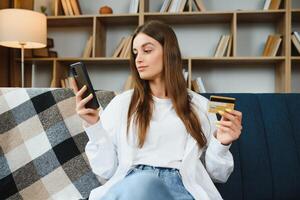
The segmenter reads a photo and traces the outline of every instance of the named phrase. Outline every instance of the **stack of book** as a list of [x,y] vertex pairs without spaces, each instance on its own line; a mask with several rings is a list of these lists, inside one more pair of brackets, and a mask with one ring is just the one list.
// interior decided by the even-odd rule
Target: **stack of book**
[[232,39],[233,39],[232,35],[222,35],[219,40],[217,47],[215,51],[214,57],[225,57],[223,56],[229,57],[231,55],[232,47]]
[[50,48],[54,48],[54,40],[51,38],[47,38],[47,46],[45,48],[35,49],[26,49],[25,52],[24,56],[28,58],[36,57],[43,58],[52,58],[57,57],[57,52],[52,50],[50,50]]
[[281,0],[265,0],[265,1],[264,5],[263,10],[275,10],[279,9],[281,2]]
[[61,7],[64,15],[72,16],[76,15],[80,15],[82,14],[79,2],[77,1],[79,0],[55,0],[54,10],[55,16],[57,16],[59,12],[59,11]]
[[[185,10],[189,10],[184,8],[188,7],[187,6],[189,1],[187,0],[164,0],[164,1],[161,7],[160,12],[174,12],[172,13],[179,12],[183,12]],[[205,11],[206,9],[202,1],[203,0],[192,0],[198,12],[199,11]]]
[[292,31],[292,36],[291,37],[292,43],[293,43],[295,47],[298,52],[299,55],[300,53],[300,36],[298,32],[294,31],[293,33]]
[[131,0],[129,8],[129,13],[138,13],[138,12],[139,8],[138,10],[139,4],[139,0]]
[[266,42],[264,48],[262,57],[263,56],[276,56],[279,48],[282,41],[281,35],[275,34],[277,35],[269,35]]
[[126,37],[122,37],[122,38],[114,52],[112,56],[112,57],[117,58],[117,57],[122,58],[129,58],[130,56],[130,52],[131,46],[132,36],[128,36]]

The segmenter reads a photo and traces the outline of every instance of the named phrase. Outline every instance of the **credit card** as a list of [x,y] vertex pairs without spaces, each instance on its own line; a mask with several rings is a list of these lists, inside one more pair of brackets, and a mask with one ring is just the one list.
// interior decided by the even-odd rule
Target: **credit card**
[[210,100],[208,106],[208,112],[215,113],[217,113],[219,111],[225,111],[225,109],[229,109],[234,110],[235,100],[237,99],[230,97],[218,96],[212,95],[211,97],[210,95]]

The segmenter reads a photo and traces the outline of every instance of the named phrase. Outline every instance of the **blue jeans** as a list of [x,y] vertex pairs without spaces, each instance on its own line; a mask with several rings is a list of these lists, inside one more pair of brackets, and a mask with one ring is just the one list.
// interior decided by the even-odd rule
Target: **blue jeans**
[[110,189],[102,199],[103,200],[162,200],[192,200],[194,199],[191,195],[185,188],[182,182],[181,177],[177,169],[170,168],[156,167],[144,165],[139,165],[129,171],[125,178]]

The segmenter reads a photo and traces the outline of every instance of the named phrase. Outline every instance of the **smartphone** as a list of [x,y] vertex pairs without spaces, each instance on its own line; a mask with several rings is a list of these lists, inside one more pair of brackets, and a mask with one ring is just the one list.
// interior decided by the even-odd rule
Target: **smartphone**
[[87,90],[84,93],[82,97],[83,98],[87,97],[89,94],[93,94],[93,98],[88,102],[86,103],[85,107],[88,108],[98,109],[100,106],[96,97],[96,95],[91,82],[86,68],[83,62],[77,62],[75,63],[70,65],[71,69],[71,72],[77,84],[77,86],[79,90],[85,85],[87,86]]

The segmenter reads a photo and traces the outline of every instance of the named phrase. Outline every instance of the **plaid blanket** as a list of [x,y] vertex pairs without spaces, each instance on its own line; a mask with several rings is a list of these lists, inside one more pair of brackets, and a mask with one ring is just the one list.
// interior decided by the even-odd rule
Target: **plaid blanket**
[[[83,130],[81,120],[75,112],[75,100],[74,95],[71,89],[30,88],[0,88],[0,199],[28,199],[32,200],[39,199],[76,199],[88,197],[89,193],[92,189],[101,185],[101,181],[92,172],[84,151],[85,146],[89,139]],[[102,106],[105,107],[114,96],[113,92],[98,91],[97,96]]]

